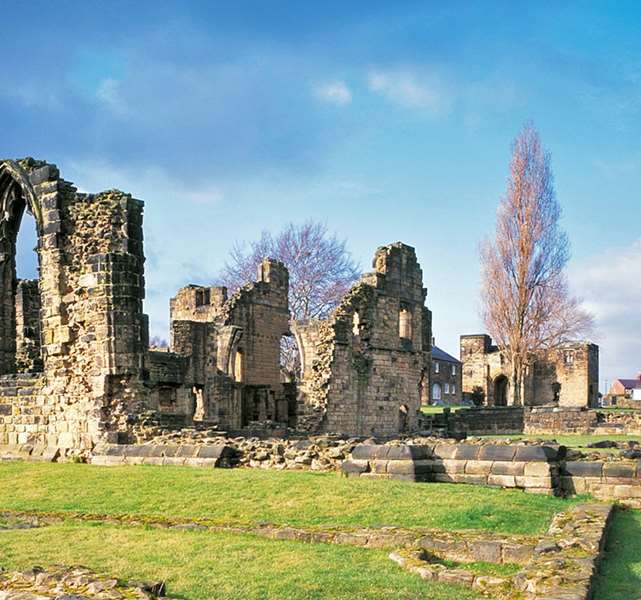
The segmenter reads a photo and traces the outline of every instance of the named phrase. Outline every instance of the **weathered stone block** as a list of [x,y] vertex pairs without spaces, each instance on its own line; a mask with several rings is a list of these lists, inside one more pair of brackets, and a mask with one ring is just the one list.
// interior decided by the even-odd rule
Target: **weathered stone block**
[[558,449],[550,446],[517,446],[514,460],[527,462],[534,461],[544,461],[548,462],[557,460],[558,456]]
[[641,485],[614,485],[614,497],[620,499],[626,499],[631,498],[636,499],[641,498]]
[[[610,462],[603,464],[603,475],[607,477],[616,478],[623,478],[636,479],[636,467],[635,463]],[[640,479],[639,483],[641,483]]]
[[513,461],[516,451],[516,447],[511,445],[491,445],[487,445],[481,446],[478,457],[479,460],[490,461]]
[[600,478],[603,474],[603,463],[594,461],[569,461],[562,464],[561,468],[564,475],[568,475],[586,477],[595,477]]
[[445,459],[454,459],[457,451],[457,446],[453,444],[438,444],[434,449],[434,456],[438,458]]
[[369,462],[366,460],[357,460],[353,459],[351,460],[347,460],[342,463],[341,468],[342,472],[348,475],[358,475],[365,472],[369,471]]
[[465,466],[465,473],[468,474],[483,475],[487,475],[492,472],[492,468],[493,462],[486,460],[468,460]]
[[529,463],[521,462],[506,462],[497,461],[492,464],[491,472],[495,475],[513,475],[511,476],[523,475],[525,470],[525,465]]
[[476,460],[478,456],[480,447],[481,446],[469,444],[461,444],[456,447],[454,458],[460,460]]
[[488,485],[493,486],[504,487],[509,488],[516,487],[516,482],[514,476],[506,475],[494,475],[492,474],[488,476]]
[[467,461],[463,460],[450,459],[446,459],[442,461],[446,472],[451,474],[456,473],[464,473]]
[[525,477],[550,477],[552,471],[550,466],[548,463],[536,462],[525,463],[524,472]]
[[494,563],[502,563],[502,543],[499,541],[489,541],[482,540],[478,541],[471,541],[468,545],[476,561],[480,561]]

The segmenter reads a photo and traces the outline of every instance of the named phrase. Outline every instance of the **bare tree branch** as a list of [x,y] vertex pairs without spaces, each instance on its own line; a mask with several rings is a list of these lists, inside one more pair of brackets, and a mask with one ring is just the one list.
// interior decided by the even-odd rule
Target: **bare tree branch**
[[[259,240],[242,245],[237,244],[232,248],[227,262],[219,275],[219,283],[228,287],[232,292],[246,283],[255,279],[257,267],[266,256],[282,261],[289,269],[289,302],[292,319],[299,320],[328,317],[360,275],[360,270],[347,250],[345,241],[331,235],[324,224],[310,220],[302,224],[291,223],[275,236],[264,230]],[[284,342],[283,366],[296,370],[297,351],[293,340]]]

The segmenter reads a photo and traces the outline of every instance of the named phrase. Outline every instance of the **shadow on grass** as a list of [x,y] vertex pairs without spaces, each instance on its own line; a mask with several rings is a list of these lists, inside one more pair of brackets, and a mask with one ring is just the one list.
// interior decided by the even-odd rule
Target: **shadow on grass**
[[621,509],[614,513],[606,544],[606,550],[595,585],[594,600],[641,600],[641,510],[625,510]]

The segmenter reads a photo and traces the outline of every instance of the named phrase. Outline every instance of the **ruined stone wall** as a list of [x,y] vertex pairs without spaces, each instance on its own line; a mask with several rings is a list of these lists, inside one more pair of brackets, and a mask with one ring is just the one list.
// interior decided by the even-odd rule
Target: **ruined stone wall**
[[[538,406],[552,404],[569,407],[596,406],[598,393],[598,346],[587,342],[575,342],[561,345],[553,350],[538,353],[527,368],[524,378],[523,403],[527,406]],[[509,363],[503,357],[499,349],[491,343],[491,338],[486,335],[466,335],[460,337],[460,354],[463,365],[463,392],[468,397],[481,396],[485,405],[494,406],[500,403],[498,395],[499,381],[507,379],[508,392],[507,397],[508,403],[512,400],[509,393],[510,377]]]
[[33,406],[13,403],[12,413],[0,422],[0,436],[17,435],[20,442],[44,443],[65,448],[87,448],[99,440],[116,440],[120,431],[126,430],[128,415],[145,404],[145,394],[141,386],[143,355],[148,344],[147,321],[142,312],[144,289],[144,259],[142,249],[142,203],[128,195],[114,190],[95,195],[79,194],[71,184],[61,179],[55,166],[31,159],[0,162],[0,200],[3,206],[3,220],[0,224],[0,318],[0,372],[7,374],[17,371],[15,242],[25,208],[34,214],[38,231],[40,322],[44,375],[32,389]]
[[[258,280],[244,286],[228,298],[226,288],[191,286],[181,289],[171,303],[171,351],[186,360],[182,387],[194,395],[192,406],[202,403],[202,420],[215,422],[223,428],[240,429],[255,420],[288,421],[287,406],[280,370],[280,345],[282,336],[289,334],[288,286],[288,273],[283,263],[267,258],[259,265]],[[161,383],[152,377],[152,397],[156,394],[155,388]],[[177,394],[186,393],[179,388]]]
[[394,435],[417,427],[417,415],[421,401],[421,385],[426,382],[425,372],[429,367],[431,331],[431,313],[424,306],[426,292],[422,283],[422,273],[413,248],[400,243],[378,248],[374,260],[375,272],[364,276],[345,297],[328,320],[295,324],[295,334],[301,348],[303,371],[299,402],[299,427],[358,435]]

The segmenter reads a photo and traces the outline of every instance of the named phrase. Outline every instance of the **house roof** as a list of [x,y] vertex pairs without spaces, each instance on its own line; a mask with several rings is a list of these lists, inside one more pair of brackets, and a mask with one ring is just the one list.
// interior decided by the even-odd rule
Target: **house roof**
[[625,389],[641,389],[641,379],[617,379]]
[[438,360],[443,360],[441,361],[460,363],[460,361],[436,346],[432,346],[432,358]]

